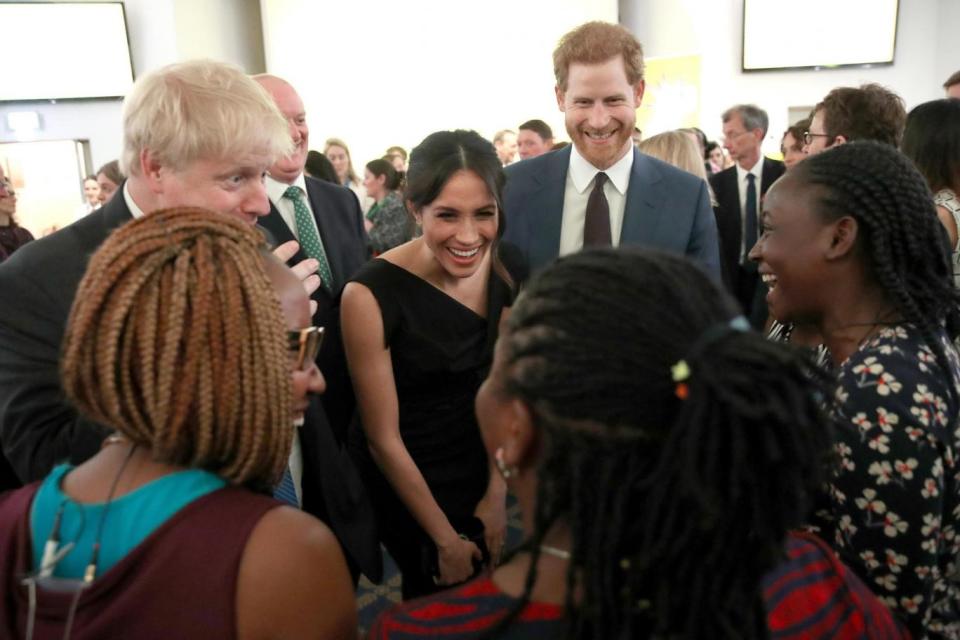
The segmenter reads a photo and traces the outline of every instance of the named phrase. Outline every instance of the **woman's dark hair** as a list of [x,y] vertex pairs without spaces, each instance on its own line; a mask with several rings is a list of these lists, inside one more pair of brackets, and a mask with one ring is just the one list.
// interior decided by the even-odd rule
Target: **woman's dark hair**
[[705,148],[705,153],[706,159],[709,159],[710,153],[715,149],[720,147],[719,143],[715,141],[708,141]]
[[948,236],[937,216],[932,197],[926,182],[908,158],[891,146],[873,141],[860,141],[832,147],[824,152],[808,157],[793,170],[793,177],[801,184],[818,188],[815,197],[817,213],[827,221],[850,215],[859,225],[858,242],[862,242],[861,254],[877,284],[895,306],[904,321],[914,324],[929,347],[933,350],[944,372],[950,371],[945,352],[937,337],[940,328],[945,327],[950,339],[960,336],[960,292],[954,286]]
[[558,519],[567,523],[573,540],[565,594],[569,638],[762,638],[767,636],[761,577],[784,559],[786,532],[806,521],[814,494],[824,479],[832,432],[821,408],[825,376],[799,351],[730,325],[736,306],[698,267],[683,258],[648,250],[590,250],[561,259],[535,277],[517,301],[501,336],[505,370],[502,392],[528,405],[539,435],[538,491],[533,531],[524,548],[533,554],[523,596],[495,633],[507,627],[529,600],[544,535]]
[[120,170],[118,160],[112,160],[101,166],[97,171],[96,176],[102,174],[113,183],[118,186],[122,184],[124,180],[124,176]]
[[498,225],[496,238],[491,248],[494,270],[503,280],[512,285],[512,280],[499,258],[497,248],[506,228],[506,218],[503,206],[503,190],[506,180],[499,158],[493,145],[473,130],[456,130],[452,131],[439,131],[429,135],[411,151],[406,178],[404,198],[414,213],[433,202],[453,175],[462,170],[472,171],[484,182],[496,202],[498,213]]
[[335,170],[329,159],[323,154],[315,150],[309,150],[307,156],[304,169],[311,177],[331,183],[339,185],[340,183]]
[[384,185],[388,191],[394,191],[402,186],[402,174],[395,169],[390,161],[381,158],[370,161],[364,167],[377,177],[384,176],[386,177]]
[[901,147],[904,154],[911,159],[934,192],[947,188],[960,194],[960,99],[940,99],[921,104],[910,111],[907,117]]
[[787,128],[784,132],[781,138],[781,147],[783,138],[788,134],[792,136],[798,149],[802,149],[804,145],[804,135],[809,129],[811,122],[810,118],[803,118]]

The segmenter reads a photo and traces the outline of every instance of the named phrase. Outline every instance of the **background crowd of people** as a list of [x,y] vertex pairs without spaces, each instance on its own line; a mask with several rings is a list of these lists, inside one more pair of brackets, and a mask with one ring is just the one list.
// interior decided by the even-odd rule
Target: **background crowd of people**
[[[205,60],[171,65],[140,77],[125,100],[123,153],[86,180],[77,222],[36,241],[16,223],[16,197],[0,166],[0,492],[0,635],[6,637],[143,637],[344,638],[357,636],[355,589],[360,575],[380,582],[384,547],[402,572],[402,599],[369,629],[370,638],[960,638],[960,199],[960,71],[944,83],[949,96],[907,109],[895,92],[875,84],[836,88],[781,136],[782,161],[762,156],[769,120],[761,106],[737,103],[720,114],[722,142],[692,127],[639,139],[635,116],[645,90],[641,44],[622,26],[591,21],[562,36],[554,53],[555,92],[571,143],[564,144],[537,118],[487,140],[469,129],[431,133],[409,152],[394,145],[356,171],[346,142],[332,137],[312,151],[307,114],[296,88],[283,79]],[[508,499],[519,505],[525,540],[515,549],[506,544]]]

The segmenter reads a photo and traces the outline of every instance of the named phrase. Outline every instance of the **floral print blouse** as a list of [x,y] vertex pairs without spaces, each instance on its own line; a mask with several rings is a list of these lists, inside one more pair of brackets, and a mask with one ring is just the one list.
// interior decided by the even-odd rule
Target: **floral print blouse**
[[402,198],[398,192],[392,190],[381,202],[376,204],[367,214],[367,218],[373,225],[368,234],[373,252],[378,255],[413,238],[415,226],[412,218],[405,208]]
[[957,573],[960,556],[960,462],[956,459],[960,448],[960,359],[943,332],[938,335],[952,368],[947,376],[913,325],[884,327],[879,334],[865,343],[838,369],[835,415],[837,422],[836,450],[840,464],[829,486],[828,508],[819,512],[816,523],[844,561],[907,624],[915,638],[960,638],[960,577]]

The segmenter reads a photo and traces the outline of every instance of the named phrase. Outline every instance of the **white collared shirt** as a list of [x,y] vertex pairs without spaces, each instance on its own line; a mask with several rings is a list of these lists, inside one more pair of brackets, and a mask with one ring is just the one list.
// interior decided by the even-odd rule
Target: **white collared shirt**
[[740,211],[741,233],[740,262],[741,264],[747,261],[747,255],[752,248],[745,246],[746,242],[746,203],[748,183],[747,176],[751,174],[755,176],[754,182],[756,191],[756,218],[759,224],[761,210],[760,201],[763,161],[762,154],[753,167],[749,170],[742,168],[738,162],[736,166]]
[[[596,174],[601,171],[586,160],[577,150],[575,145],[572,146],[565,187],[559,251],[560,256],[576,252],[582,249],[585,223],[586,207]],[[634,157],[632,145],[621,159],[604,171],[609,178],[603,186],[604,194],[608,200],[612,245],[616,248],[619,244],[624,215],[627,190]]]
[[282,183],[269,176],[265,176],[265,185],[268,196],[278,210],[294,237],[299,241],[294,204],[289,198],[285,198],[284,194],[290,186],[298,187],[303,195],[302,200],[311,214],[310,218],[322,246],[323,240],[319,232],[306,189],[305,176],[301,173],[292,184]]
[[129,180],[124,182],[122,194],[126,204],[131,214],[133,219],[138,219],[144,216],[144,211],[135,203],[129,191]]

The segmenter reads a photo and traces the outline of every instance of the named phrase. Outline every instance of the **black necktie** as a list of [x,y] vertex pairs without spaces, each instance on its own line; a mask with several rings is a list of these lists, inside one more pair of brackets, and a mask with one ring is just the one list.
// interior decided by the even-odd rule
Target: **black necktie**
[[587,203],[584,232],[584,247],[593,246],[611,246],[611,235],[609,211],[609,205],[603,190],[603,186],[607,179],[607,175],[602,172],[598,172],[595,177],[594,186]]
[[747,174],[748,183],[746,197],[745,225],[744,244],[744,262],[749,262],[747,255],[756,243],[758,230],[757,209],[757,197],[755,181],[755,176],[752,174]]

